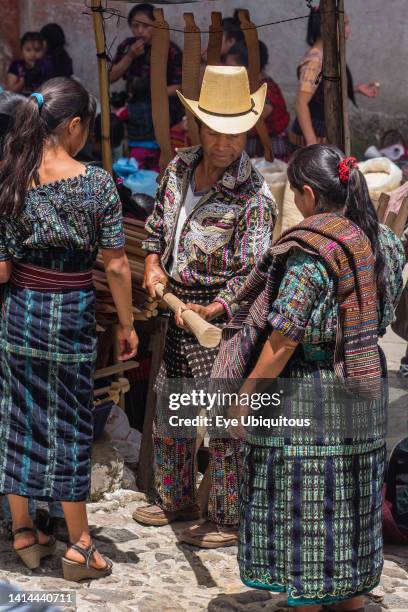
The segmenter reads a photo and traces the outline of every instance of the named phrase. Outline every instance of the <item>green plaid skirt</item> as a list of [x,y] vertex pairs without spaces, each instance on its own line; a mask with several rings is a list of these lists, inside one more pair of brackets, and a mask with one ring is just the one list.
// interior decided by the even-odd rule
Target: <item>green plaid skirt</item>
[[[245,446],[239,517],[240,531],[238,557],[241,579],[247,586],[287,593],[289,605],[324,604],[343,600],[368,592],[378,584],[383,564],[382,537],[382,487],[385,465],[385,439],[359,443],[311,445],[289,444],[284,440],[271,442],[266,438],[248,438]],[[314,365],[305,375],[335,377],[329,367],[318,367]]]

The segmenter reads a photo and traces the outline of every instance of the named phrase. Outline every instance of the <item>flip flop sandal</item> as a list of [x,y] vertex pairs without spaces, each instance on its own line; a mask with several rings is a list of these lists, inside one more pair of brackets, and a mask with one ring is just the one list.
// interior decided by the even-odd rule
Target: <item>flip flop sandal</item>
[[12,532],[13,539],[18,534],[26,532],[30,532],[34,534],[35,538],[35,542],[28,546],[18,549],[12,548],[15,552],[29,569],[34,569],[40,566],[41,560],[43,558],[51,555],[55,553],[56,545],[55,539],[52,536],[47,544],[40,544],[38,541],[38,534],[36,529],[29,527],[22,527]]
[[113,565],[112,561],[108,557],[101,555],[106,563],[106,566],[102,568],[95,568],[90,565],[93,556],[96,549],[93,544],[86,548],[81,547],[75,544],[70,544],[69,547],[81,554],[85,558],[85,563],[78,562],[62,557],[62,562],[63,576],[65,580],[77,582],[87,579],[96,579],[105,577],[111,574]]

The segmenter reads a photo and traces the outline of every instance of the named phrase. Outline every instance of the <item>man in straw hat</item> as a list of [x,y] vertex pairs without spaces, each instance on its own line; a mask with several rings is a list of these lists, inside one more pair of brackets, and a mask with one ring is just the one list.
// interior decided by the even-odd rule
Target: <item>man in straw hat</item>
[[[220,325],[236,312],[235,296],[251,270],[269,246],[276,214],[274,201],[264,179],[252,165],[245,151],[246,133],[257,123],[264,106],[266,86],[262,85],[256,92],[250,94],[247,71],[242,67],[208,66],[205,72],[199,100],[190,100],[177,92],[184,106],[193,113],[199,125],[201,146],[180,150],[166,169],[157,196],[153,213],[146,223],[147,238],[143,246],[148,253],[145,266],[145,285],[150,294],[155,297],[155,283],[168,284],[172,292],[205,319]],[[198,520],[201,512],[196,502],[195,440],[187,437],[180,430],[180,437],[166,437],[159,424],[163,411],[158,407],[155,428],[155,475],[158,498],[156,504],[137,509],[132,517],[138,522],[151,525],[164,525],[179,520]],[[212,548],[237,544],[239,474],[241,469],[241,444],[224,433],[224,439],[212,439],[210,443],[210,485],[207,522],[195,524],[182,532],[182,540],[198,546]],[[158,397],[167,379],[208,379],[218,349],[204,349],[185,328],[178,312],[169,324],[162,363],[156,384]]]

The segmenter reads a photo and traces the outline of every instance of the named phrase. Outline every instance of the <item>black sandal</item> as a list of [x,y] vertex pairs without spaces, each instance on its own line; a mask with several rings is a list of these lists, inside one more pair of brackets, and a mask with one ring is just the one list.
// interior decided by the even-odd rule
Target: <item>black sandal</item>
[[56,545],[56,540],[51,536],[47,544],[40,544],[38,541],[38,534],[36,528],[26,527],[22,527],[13,531],[12,534],[13,542],[16,535],[27,532],[33,533],[35,538],[34,543],[22,548],[17,549],[13,547],[13,549],[23,562],[29,569],[34,569],[40,566],[41,560],[43,558],[51,555],[55,553]]
[[108,557],[101,555],[106,563],[106,566],[102,568],[93,568],[90,564],[96,550],[95,546],[92,543],[89,547],[84,548],[75,544],[70,544],[69,547],[81,554],[85,558],[85,563],[76,562],[71,560],[66,557],[62,557],[62,566],[64,579],[66,580],[78,582],[87,579],[96,579],[105,577],[111,574],[113,565],[112,561]]

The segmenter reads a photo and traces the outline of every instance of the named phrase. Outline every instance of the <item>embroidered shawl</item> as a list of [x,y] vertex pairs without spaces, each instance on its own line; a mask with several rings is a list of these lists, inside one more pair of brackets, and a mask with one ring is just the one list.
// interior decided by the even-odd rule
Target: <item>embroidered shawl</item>
[[339,378],[344,379],[350,389],[368,397],[377,397],[380,385],[381,369],[378,346],[377,290],[375,272],[375,261],[370,242],[360,228],[340,214],[324,213],[306,219],[284,233],[250,274],[237,296],[240,306],[239,311],[224,328],[219,352],[212,371],[212,378],[243,378],[248,375],[255,365],[270,330],[267,318],[278,292],[286,267],[286,259],[291,248],[299,248],[320,257],[336,279],[339,313],[334,362],[334,369]]

